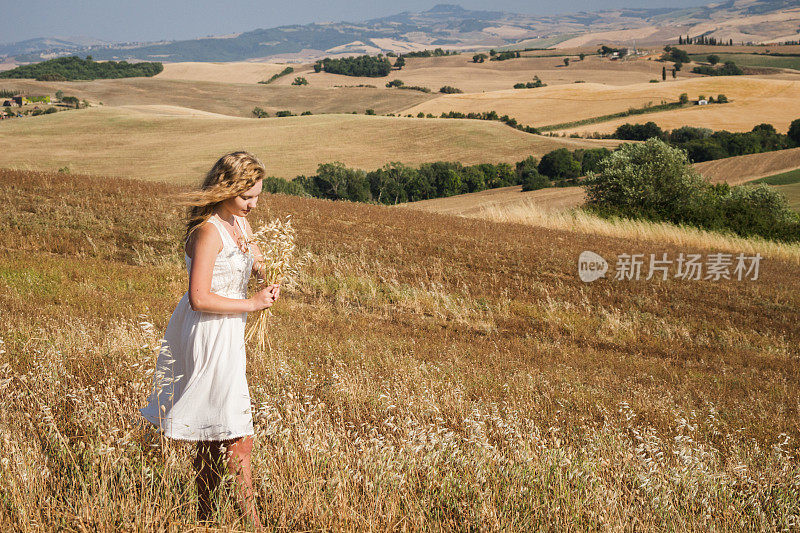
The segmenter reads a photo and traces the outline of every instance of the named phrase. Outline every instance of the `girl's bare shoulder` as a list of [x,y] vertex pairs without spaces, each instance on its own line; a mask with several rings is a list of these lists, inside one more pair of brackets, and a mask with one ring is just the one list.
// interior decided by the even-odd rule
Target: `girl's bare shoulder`
[[215,224],[209,221],[205,221],[193,231],[187,240],[185,248],[188,256],[193,258],[196,247],[211,247],[216,249],[217,253],[222,250],[223,246],[222,238]]

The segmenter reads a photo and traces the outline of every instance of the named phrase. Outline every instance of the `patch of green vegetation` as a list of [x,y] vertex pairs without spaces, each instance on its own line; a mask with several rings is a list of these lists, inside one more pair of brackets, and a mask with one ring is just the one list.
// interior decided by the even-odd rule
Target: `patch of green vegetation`
[[765,177],[753,181],[750,183],[765,183],[769,185],[787,185],[800,183],[800,169],[796,169],[791,171]]
[[268,84],[276,80],[281,77],[289,74],[294,72],[294,68],[289,66],[282,71],[273,75],[267,80],[260,81],[257,83],[264,84]]
[[[717,53],[720,59],[720,64],[729,61],[734,61],[739,67],[759,67],[782,68],[800,70],[800,56],[783,56],[760,54],[732,53]],[[703,54],[690,54],[690,58],[694,61],[699,62],[706,62],[709,54],[704,52]]]
[[23,296],[36,296],[40,297],[55,294],[60,286],[60,279],[45,272],[35,270],[31,268],[16,268],[4,266],[0,266],[0,281],[4,284],[12,291]]
[[538,129],[543,132],[551,131],[608,121],[628,116],[645,114],[672,110],[688,105],[681,102],[673,102],[651,106],[647,106],[639,108],[631,108],[626,111],[569,122],[539,127]]
[[57,58],[34,64],[21,66],[10,70],[0,72],[0,78],[31,78],[48,81],[66,81],[123,78],[134,77],[152,77],[164,70],[161,62],[149,62],[129,63],[125,61],[115,62],[117,61],[95,62],[90,55],[85,59],[75,56]]
[[791,184],[775,186],[775,189],[782,193],[786,197],[789,206],[792,210],[800,212],[800,181]]

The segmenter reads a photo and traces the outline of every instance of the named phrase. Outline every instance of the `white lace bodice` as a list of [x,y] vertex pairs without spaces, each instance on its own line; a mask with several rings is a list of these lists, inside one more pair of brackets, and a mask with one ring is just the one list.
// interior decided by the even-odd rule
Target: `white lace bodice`
[[[251,253],[242,252],[236,244],[228,231],[223,227],[221,222],[215,215],[207,220],[216,226],[221,235],[223,246],[215,261],[212,275],[211,292],[229,298],[243,299],[247,297],[246,293],[249,278],[251,274],[254,258]],[[185,254],[187,272],[191,272],[191,258]],[[243,226],[235,217],[235,221],[239,224],[240,230],[244,236]]]

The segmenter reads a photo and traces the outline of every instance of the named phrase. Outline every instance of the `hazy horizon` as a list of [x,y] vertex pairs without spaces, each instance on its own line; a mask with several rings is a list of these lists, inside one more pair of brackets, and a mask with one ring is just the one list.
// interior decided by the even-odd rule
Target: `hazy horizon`
[[[5,29],[1,45],[37,38],[65,38],[79,36],[112,42],[178,40],[217,36],[285,25],[331,22],[356,22],[393,15],[405,11],[417,12],[427,10],[439,3],[456,4],[471,10],[487,10],[546,16],[577,12],[590,12],[621,8],[653,8],[698,6],[707,3],[700,0],[676,0],[667,4],[663,1],[643,0],[568,0],[555,4],[543,1],[529,2],[521,0],[498,0],[490,6],[476,0],[455,1],[409,0],[400,4],[383,0],[372,2],[320,2],[313,0],[299,0],[287,7],[284,3],[235,0],[225,3],[223,12],[215,13],[221,4],[205,0],[160,2],[145,0],[134,5],[116,0],[102,1],[94,0],[78,3],[54,4],[38,0],[7,5],[4,11],[7,20],[17,20],[19,24]],[[280,6],[280,13],[275,13],[275,6]]]

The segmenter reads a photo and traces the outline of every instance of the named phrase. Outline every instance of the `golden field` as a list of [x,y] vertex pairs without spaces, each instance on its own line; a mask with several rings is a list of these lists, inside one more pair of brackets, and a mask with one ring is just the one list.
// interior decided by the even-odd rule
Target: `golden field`
[[562,146],[572,149],[599,146],[616,146],[619,141],[593,141],[553,138],[523,133],[497,121],[426,119],[334,114],[258,119],[228,117],[168,106],[104,106],[0,122],[0,142],[14,148],[0,154],[0,165],[31,170],[56,170],[66,166],[73,172],[195,184],[220,154],[241,149],[252,151],[265,162],[269,175],[287,178],[316,172],[318,163],[339,160],[350,166],[372,170],[392,161],[414,164],[435,161],[460,161],[466,164],[489,162],[516,162],[530,155],[538,156]]
[[564,129],[562,133],[590,134],[596,131],[603,133],[613,132],[619,124],[652,121],[669,130],[685,125],[701,125],[715,130],[748,131],[755,125],[764,122],[773,124],[778,131],[786,132],[791,121],[800,116],[800,73],[793,80],[751,76],[682,78],[656,83],[637,83],[621,86],[598,83],[587,83],[551,86],[533,89],[506,90],[481,93],[444,95],[416,105],[402,112],[415,114],[420,111],[437,115],[449,111],[472,112],[493,111],[513,117],[523,124],[538,127],[592,118],[665,102],[677,102],[681,93],[687,93],[690,99],[705,96],[724,94],[732,101],[726,104],[693,107],[626,117],[609,121]]
[[252,109],[257,106],[273,114],[281,110],[289,110],[297,114],[307,110],[316,113],[348,113],[355,111],[362,113],[371,108],[378,114],[395,113],[433,97],[418,91],[390,91],[386,89],[356,88],[341,88],[333,90],[324,88],[268,85],[249,83],[228,83],[209,81],[193,81],[153,77],[67,82],[41,82],[33,80],[2,80],[0,88],[37,95],[44,94],[54,95],[57,90],[62,90],[65,95],[73,95],[95,106],[152,105],[170,105],[241,117],[252,117]]
[[[763,259],[757,281],[601,280],[586,285],[576,278],[577,254],[590,249],[611,260],[621,253],[709,253],[715,247],[646,242],[631,234],[614,237],[427,213],[408,209],[265,195],[252,222],[291,214],[308,263],[297,287],[287,288],[274,310],[271,355],[249,352],[248,377],[255,406],[254,478],[259,509],[268,530],[710,530],[739,531],[792,529],[800,516],[798,331],[800,263],[775,257]],[[196,502],[189,444],[163,442],[135,418],[150,389],[157,341],[187,282],[180,249],[181,211],[174,198],[186,189],[139,181],[0,170],[0,194],[8,215],[0,219],[0,348],[1,522],[6,530],[185,530],[193,528]],[[242,529],[227,495],[215,525],[223,529]]]
[[270,79],[273,75],[281,72],[289,65],[283,64],[239,61],[241,62],[186,62],[164,63],[164,68],[162,72],[156,75],[153,79],[160,80],[177,80],[200,81],[232,83],[248,83],[253,84]]
[[[520,58],[503,61],[472,62],[473,53],[464,53],[459,55],[424,58],[407,58],[405,66],[400,70],[394,70],[385,78],[354,77],[313,71],[312,65],[307,65],[303,68],[295,66],[296,73],[278,79],[272,84],[288,86],[297,75],[305,77],[309,83],[309,87],[333,87],[337,85],[349,85],[368,84],[383,88],[388,80],[401,79],[406,85],[427,87],[435,93],[443,86],[450,85],[468,93],[512,89],[515,83],[531,81],[536,74],[548,85],[573,83],[577,80],[621,86],[639,83],[645,83],[654,78],[660,78],[662,63],[641,59],[629,61],[613,61],[595,56],[587,56],[581,62],[577,53],[566,53],[562,55],[553,55],[547,51],[523,52]],[[569,67],[565,68],[563,62],[565,56],[571,59]],[[405,90],[390,89],[394,92],[418,92]]]

